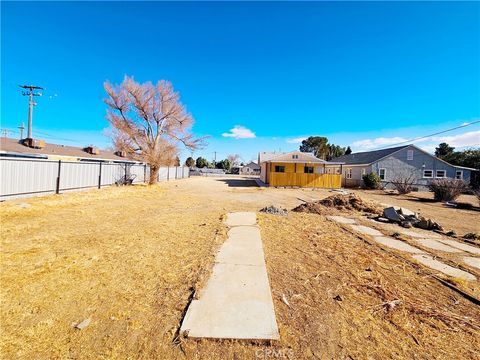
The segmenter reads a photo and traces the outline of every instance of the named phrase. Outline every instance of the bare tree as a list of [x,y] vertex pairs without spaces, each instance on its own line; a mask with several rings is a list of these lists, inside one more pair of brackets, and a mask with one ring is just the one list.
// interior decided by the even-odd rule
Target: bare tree
[[231,167],[233,167],[238,166],[240,161],[240,155],[238,154],[231,154],[226,158],[230,161]]
[[182,144],[193,151],[203,144],[203,138],[195,138],[190,132],[193,122],[193,117],[179,101],[179,93],[175,92],[171,83],[163,80],[158,81],[156,85],[148,82],[142,84],[135,82],[133,78],[126,76],[121,84],[115,86],[106,80],[104,87],[109,96],[104,102],[110,107],[107,111],[107,118],[113,129],[111,136],[117,150],[124,152],[130,158],[147,163],[150,168],[149,184],[156,183],[160,166],[172,165],[176,163],[179,150],[177,145]]

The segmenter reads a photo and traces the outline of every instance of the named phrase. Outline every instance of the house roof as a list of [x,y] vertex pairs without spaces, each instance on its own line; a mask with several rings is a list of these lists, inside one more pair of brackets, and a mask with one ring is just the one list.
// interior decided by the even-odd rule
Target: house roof
[[343,162],[347,165],[370,164],[377,161],[398,151],[411,145],[406,145],[404,146],[396,147],[385,149],[372,151],[364,152],[353,153],[348,155],[343,155],[332,160],[338,162]]
[[134,161],[127,158],[116,155],[113,150],[100,150],[100,154],[96,155],[86,152],[83,148],[49,143],[45,143],[45,147],[41,149],[31,148],[22,144],[16,139],[2,137],[0,140],[0,154],[17,156],[22,155],[28,155],[32,156],[39,155],[43,157],[64,157],[93,160],[124,161],[122,162],[130,161]]
[[260,166],[256,163],[252,161],[251,162],[243,166],[244,167],[249,167],[253,169],[260,169]]
[[336,161],[340,161],[345,163],[345,165],[369,165],[390,155],[396,152],[408,147],[412,147],[430,156],[455,168],[475,171],[477,169],[455,165],[449,163],[435,156],[416,146],[412,144],[402,146],[385,149],[366,152],[353,153],[348,155],[343,155],[332,160]]

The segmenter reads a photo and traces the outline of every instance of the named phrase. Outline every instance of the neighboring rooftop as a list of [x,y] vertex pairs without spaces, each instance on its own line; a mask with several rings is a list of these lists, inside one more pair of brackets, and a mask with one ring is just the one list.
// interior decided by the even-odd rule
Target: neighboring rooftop
[[370,164],[379,160],[391,154],[411,145],[405,145],[403,146],[395,147],[386,149],[371,151],[354,153],[347,155],[343,155],[332,160],[338,162],[343,162],[349,165]]
[[28,147],[20,143],[18,139],[15,139],[2,137],[0,140],[0,155],[7,156],[9,155],[14,156],[28,155],[32,157],[36,155],[41,158],[56,157],[62,157],[92,160],[124,161],[131,161],[133,160],[117,155],[114,151],[101,149],[97,155],[89,153],[83,148],[56,144],[46,143],[41,149]]

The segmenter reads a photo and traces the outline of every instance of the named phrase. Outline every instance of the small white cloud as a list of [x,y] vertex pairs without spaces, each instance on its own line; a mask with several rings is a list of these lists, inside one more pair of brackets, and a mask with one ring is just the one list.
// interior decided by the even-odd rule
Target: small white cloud
[[370,139],[366,139],[353,142],[352,144],[355,148],[357,151],[368,150],[374,149],[378,147],[386,146],[406,141],[408,140],[402,137],[380,137],[378,138]]
[[230,131],[222,134],[223,137],[231,137],[236,139],[255,138],[256,136],[254,132],[253,132],[249,129],[243,126],[237,125],[233,127],[235,128],[230,129]]
[[297,144],[302,143],[303,140],[307,139],[307,137],[299,137],[297,138],[287,139],[286,142],[292,144]]

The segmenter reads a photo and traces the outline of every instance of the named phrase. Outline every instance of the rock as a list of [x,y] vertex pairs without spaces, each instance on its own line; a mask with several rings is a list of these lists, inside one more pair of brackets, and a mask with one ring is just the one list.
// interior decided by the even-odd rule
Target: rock
[[385,208],[383,211],[383,217],[395,222],[399,222],[401,220],[397,212],[394,207],[388,207],[390,208]]
[[455,231],[453,230],[451,230],[446,233],[447,236],[456,237],[457,235]]
[[74,326],[75,329],[82,330],[89,326],[90,322],[91,322],[91,318],[88,318],[79,323]]
[[260,212],[262,212],[275,215],[280,215],[284,216],[287,215],[288,211],[288,210],[278,207],[272,205],[261,209]]
[[399,224],[403,227],[406,228],[411,228],[412,226],[411,222],[407,221],[403,221]]
[[336,295],[333,299],[337,301],[343,301],[343,299],[340,295]]
[[386,218],[382,217],[377,217],[376,220],[383,223],[390,223],[390,220]]
[[430,219],[426,219],[422,217],[418,223],[417,221],[416,227],[427,230],[430,230],[431,228],[431,221]]
[[405,216],[412,216],[416,217],[416,216],[415,212],[412,211],[406,208],[401,207],[400,209],[400,213]]

